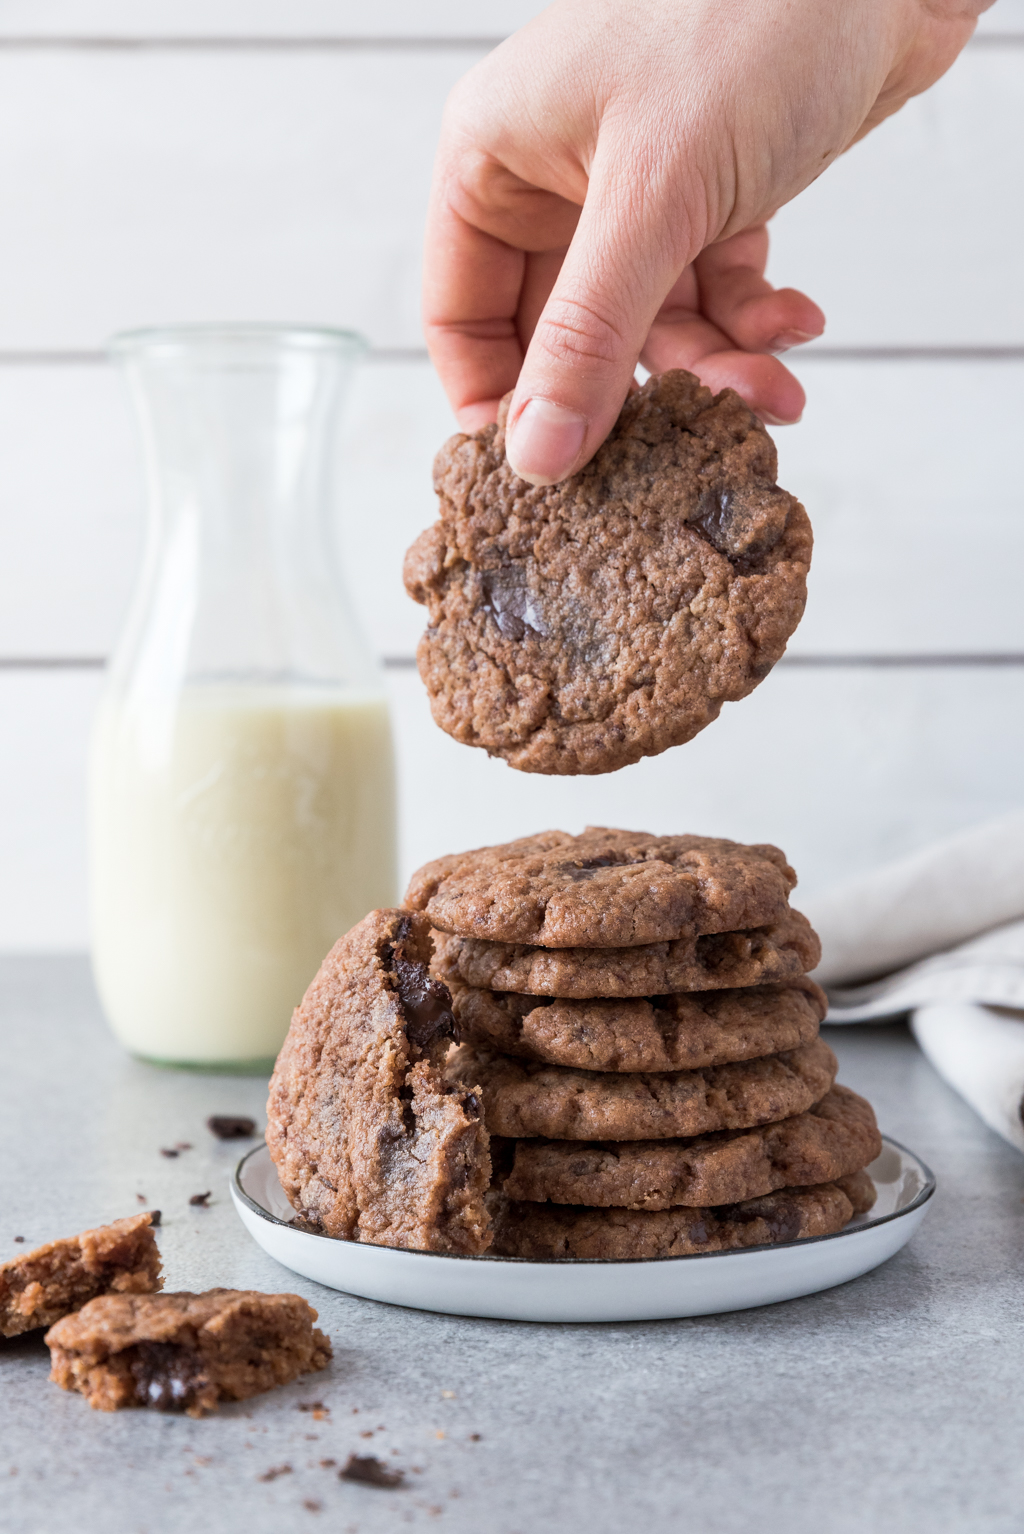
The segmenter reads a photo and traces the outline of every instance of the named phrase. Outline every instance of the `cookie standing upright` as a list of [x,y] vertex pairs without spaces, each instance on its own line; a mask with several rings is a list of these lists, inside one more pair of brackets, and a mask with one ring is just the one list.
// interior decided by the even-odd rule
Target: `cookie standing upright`
[[442,1063],[456,1031],[446,987],[428,974],[431,951],[428,923],[422,916],[399,909],[372,912],[333,947],[297,1010],[273,1073],[268,1104],[267,1142],[283,1188],[308,1225],[330,1236],[400,1247],[476,1254],[490,1242],[490,1220],[483,1203],[490,1175],[487,1134],[474,1088],[442,1074]]
[[436,723],[460,742],[484,748],[520,770],[552,774],[606,773],[687,741],[717,717],[723,704],[746,696],[776,664],[803,612],[812,544],[809,520],[800,504],[776,484],[776,449],[760,421],[731,389],[713,397],[691,374],[675,370],[654,378],[627,400],[609,437],[585,468],[558,485],[536,488],[514,475],[505,457],[504,402],[497,426],[449,439],[434,464],[441,519],[418,539],[406,555],[405,582],[411,596],[428,607],[428,627],[418,647],[418,661]]

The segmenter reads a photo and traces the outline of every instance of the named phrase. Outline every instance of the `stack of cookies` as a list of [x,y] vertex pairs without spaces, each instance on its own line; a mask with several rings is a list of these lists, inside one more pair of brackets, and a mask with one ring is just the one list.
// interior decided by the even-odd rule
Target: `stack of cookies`
[[433,978],[448,987],[460,1045],[443,1061],[444,1078],[461,1102],[478,1099],[490,1140],[492,1253],[531,1258],[651,1258],[723,1250],[832,1233],[872,1205],[875,1191],[865,1168],[882,1149],[873,1111],[865,1100],[835,1082],[836,1058],[818,1034],[826,997],[808,976],[820,958],[820,944],[806,919],[788,905],[796,877],[778,848],[690,836],[661,837],[592,827],[578,837],[557,831],[432,862],[413,876],[405,907],[424,913],[434,929]]

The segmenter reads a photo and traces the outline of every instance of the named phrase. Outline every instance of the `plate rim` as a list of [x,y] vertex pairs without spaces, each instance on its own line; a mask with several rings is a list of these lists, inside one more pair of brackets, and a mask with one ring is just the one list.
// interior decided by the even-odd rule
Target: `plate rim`
[[901,1209],[822,1235],[735,1249],[648,1258],[522,1258],[483,1253],[479,1255],[435,1252],[422,1249],[400,1248],[382,1244],[345,1241],[317,1231],[297,1229],[292,1222],[280,1219],[255,1201],[242,1186],[241,1175],[247,1161],[262,1151],[269,1151],[265,1138],[241,1157],[232,1174],[231,1194],[259,1219],[295,1234],[338,1244],[350,1249],[399,1253],[403,1255],[463,1262],[551,1267],[634,1265],[704,1261],[799,1249],[803,1250],[819,1244],[874,1230],[910,1215],[924,1207],[936,1192],[937,1180],[930,1167],[916,1152],[893,1138],[882,1134],[883,1148],[890,1146],[913,1158],[925,1175],[924,1185],[911,1202]]

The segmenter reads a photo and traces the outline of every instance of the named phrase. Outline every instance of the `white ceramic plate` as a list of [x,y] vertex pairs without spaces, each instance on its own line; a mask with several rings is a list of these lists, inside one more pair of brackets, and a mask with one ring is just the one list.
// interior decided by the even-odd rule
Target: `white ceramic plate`
[[456,1257],[343,1241],[297,1229],[291,1223],[295,1213],[282,1190],[266,1146],[260,1146],[241,1159],[231,1183],[232,1198],[243,1223],[260,1246],[291,1271],[349,1294],[414,1308],[470,1316],[538,1322],[618,1322],[694,1316],[748,1308],[815,1293],[859,1276],[892,1257],[908,1240],[922,1220],[936,1184],[931,1172],[913,1153],[885,1138],[882,1153],[869,1168],[879,1195],[873,1210],[833,1235],[730,1252],[637,1261],[567,1259],[539,1261],[497,1257]]

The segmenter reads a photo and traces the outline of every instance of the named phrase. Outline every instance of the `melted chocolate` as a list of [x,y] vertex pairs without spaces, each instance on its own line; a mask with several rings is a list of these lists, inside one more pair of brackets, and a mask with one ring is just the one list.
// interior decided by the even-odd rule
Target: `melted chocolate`
[[209,1379],[198,1356],[177,1343],[141,1342],[128,1349],[129,1365],[140,1404],[153,1409],[165,1411],[183,1411],[194,1404],[201,1393],[209,1388]]
[[399,999],[406,1019],[405,1032],[411,1044],[421,1050],[427,1050],[438,1038],[448,1038],[458,1041],[458,1032],[452,1010],[452,999],[448,988],[443,983],[431,978],[425,966],[417,960],[406,958],[400,950],[395,950],[391,962],[392,971],[397,977]]

